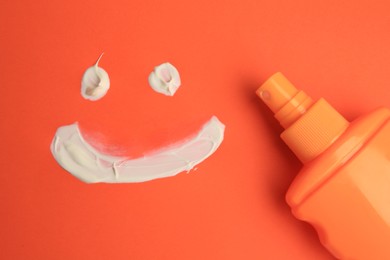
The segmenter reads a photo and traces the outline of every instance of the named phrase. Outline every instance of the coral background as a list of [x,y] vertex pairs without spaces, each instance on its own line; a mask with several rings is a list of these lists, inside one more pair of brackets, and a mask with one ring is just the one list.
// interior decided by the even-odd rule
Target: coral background
[[[167,1],[139,0],[84,1],[4,0],[0,4],[0,123],[1,148],[0,153],[0,259],[279,259],[320,260],[333,258],[321,245],[314,230],[309,225],[294,218],[284,200],[285,191],[302,165],[278,137],[282,130],[271,113],[253,93],[274,72],[281,71],[297,86],[316,99],[324,97],[350,120],[381,105],[390,107],[390,28],[390,1],[229,0]],[[84,184],[60,168],[51,155],[49,147],[57,127],[78,121],[89,140],[98,140],[112,153],[126,153],[134,157],[182,139],[198,130],[214,114],[226,125],[225,139],[218,151],[188,174],[182,173],[174,177],[137,184]],[[80,94],[80,83],[83,72],[94,63],[102,52],[106,52],[100,64],[111,76],[111,89],[102,100],[95,102],[85,101]],[[181,74],[182,85],[173,98],[155,93],[148,85],[147,78],[154,66],[167,61],[175,65]]]

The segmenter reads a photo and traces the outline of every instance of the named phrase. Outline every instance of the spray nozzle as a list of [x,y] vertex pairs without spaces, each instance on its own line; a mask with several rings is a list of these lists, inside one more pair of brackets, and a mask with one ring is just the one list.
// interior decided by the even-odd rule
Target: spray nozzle
[[323,99],[314,102],[306,93],[295,88],[293,84],[286,79],[283,74],[279,72],[270,77],[256,92],[257,94],[274,113],[276,118],[286,130],[280,136],[303,163],[309,161],[321,153],[341,135],[348,126],[348,121],[343,118],[334,108]]

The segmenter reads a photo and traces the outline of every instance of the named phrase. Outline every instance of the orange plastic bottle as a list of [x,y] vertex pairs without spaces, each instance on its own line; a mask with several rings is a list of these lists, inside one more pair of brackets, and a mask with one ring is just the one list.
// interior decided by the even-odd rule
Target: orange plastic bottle
[[303,92],[298,90],[279,72],[271,77],[257,90],[257,94],[275,114],[276,118],[285,129],[280,136],[302,162],[304,166],[291,185],[286,195],[286,199],[296,217],[312,224],[317,231],[321,242],[334,256],[340,259],[367,260],[390,260],[390,109],[380,108],[351,122],[349,122],[322,98],[315,102]]

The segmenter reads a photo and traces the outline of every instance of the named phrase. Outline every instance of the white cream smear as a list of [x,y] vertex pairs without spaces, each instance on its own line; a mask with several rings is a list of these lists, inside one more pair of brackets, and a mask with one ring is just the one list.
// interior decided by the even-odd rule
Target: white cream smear
[[171,64],[167,62],[155,67],[153,71],[150,74],[148,79],[150,85],[156,92],[161,93],[168,96],[173,96],[181,84],[180,76],[178,70]]
[[81,93],[82,97],[88,100],[95,101],[100,99],[105,96],[110,86],[110,80],[108,75],[106,71],[102,68],[98,66],[98,64],[104,53],[102,53],[95,64],[87,69],[84,74],[82,79],[81,86]]
[[79,179],[87,183],[96,183],[100,182],[109,183],[119,183],[142,182],[176,175],[181,172],[185,171],[189,172],[192,168],[207,158],[214,153],[223,141],[225,125],[221,123],[217,117],[213,116],[202,128],[195,137],[178,144],[164,148],[152,154],[139,158],[133,159],[126,157],[113,156],[100,153],[84,140],[76,123],[58,128],[54,138],[51,144],[51,151],[56,161],[66,170]]

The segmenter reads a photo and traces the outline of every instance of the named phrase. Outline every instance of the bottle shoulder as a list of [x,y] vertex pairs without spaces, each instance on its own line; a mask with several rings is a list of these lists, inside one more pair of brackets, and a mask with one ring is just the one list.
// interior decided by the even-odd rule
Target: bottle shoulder
[[290,186],[286,196],[287,203],[293,208],[296,207],[304,201],[311,194],[328,180],[333,174],[336,171],[351,159],[363,146],[390,118],[390,110],[386,108],[379,108],[369,113],[362,116],[351,122],[349,126],[342,135],[337,138],[323,153],[311,161],[305,164]]

